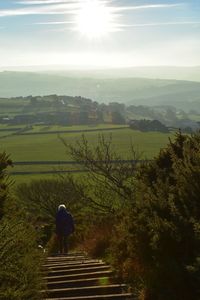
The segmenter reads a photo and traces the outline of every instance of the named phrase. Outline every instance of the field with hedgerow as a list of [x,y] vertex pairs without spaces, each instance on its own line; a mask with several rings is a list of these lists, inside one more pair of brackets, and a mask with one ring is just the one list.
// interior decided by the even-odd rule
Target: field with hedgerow
[[[112,136],[112,144],[117,154],[121,155],[122,159],[128,159],[130,145],[134,144],[135,149],[140,153],[140,159],[151,159],[160,152],[160,148],[165,148],[170,136],[173,140],[173,133],[146,132],[141,132],[131,129],[126,126],[121,126],[107,125],[103,125],[95,126],[67,126],[63,127],[55,126],[49,126],[48,129],[43,126],[36,126],[29,131],[15,134],[11,131],[5,132],[6,131],[0,132],[1,136],[1,150],[9,154],[15,166],[10,170],[15,173],[23,172],[25,175],[18,176],[16,180],[19,181],[30,178],[31,174],[26,174],[27,172],[37,175],[34,173],[49,172],[53,173],[57,170],[80,170],[80,166],[64,165],[60,164],[61,161],[71,161],[71,156],[67,153],[63,144],[63,140],[68,144],[73,145],[84,134],[91,146],[97,146],[98,136],[102,134],[106,137]],[[25,165],[21,164],[15,164],[15,162],[28,162],[30,163]],[[18,178],[23,176],[23,178]]]

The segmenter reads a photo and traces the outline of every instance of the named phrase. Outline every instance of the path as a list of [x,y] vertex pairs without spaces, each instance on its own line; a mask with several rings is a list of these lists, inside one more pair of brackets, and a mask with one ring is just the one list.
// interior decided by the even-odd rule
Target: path
[[71,300],[100,299],[112,299],[110,300],[119,299],[123,300],[128,299],[133,299],[131,294],[126,291],[127,289],[126,285],[115,283],[112,272],[110,267],[100,260],[91,259],[82,253],[75,253],[64,256],[56,256],[48,257],[44,265],[45,273],[44,278],[47,283],[48,291],[44,295],[43,299],[48,300]]

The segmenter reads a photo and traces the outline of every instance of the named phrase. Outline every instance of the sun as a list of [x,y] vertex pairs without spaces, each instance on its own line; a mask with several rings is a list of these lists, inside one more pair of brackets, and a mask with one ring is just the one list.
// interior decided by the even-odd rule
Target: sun
[[76,20],[76,30],[78,31],[89,38],[98,38],[107,35],[112,29],[112,22],[113,18],[111,10],[106,6],[105,1],[97,0],[86,0],[82,2],[80,8],[77,13]]

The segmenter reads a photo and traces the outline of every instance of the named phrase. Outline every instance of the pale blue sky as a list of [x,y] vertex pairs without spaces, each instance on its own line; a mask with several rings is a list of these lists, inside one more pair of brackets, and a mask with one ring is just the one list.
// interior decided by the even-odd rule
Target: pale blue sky
[[[47,66],[64,65],[71,68],[136,66],[145,65],[176,65],[180,66],[195,65],[200,65],[200,0],[187,1],[155,0],[42,0],[0,0],[0,67],[9,66],[18,66],[43,65]],[[86,25],[85,14],[87,9],[91,10],[87,19],[91,19]],[[107,24],[101,23],[102,15],[107,16]],[[99,12],[92,20],[90,13],[96,14],[96,7]],[[95,9],[90,7],[95,3]]]

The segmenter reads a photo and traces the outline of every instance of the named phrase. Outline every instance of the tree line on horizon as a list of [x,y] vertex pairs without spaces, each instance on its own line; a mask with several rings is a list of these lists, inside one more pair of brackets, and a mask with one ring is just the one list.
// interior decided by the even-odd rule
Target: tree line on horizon
[[157,107],[143,106],[142,105],[138,106],[131,105],[127,106],[121,103],[113,102],[108,104],[100,103],[79,96],[77,97],[52,95],[40,96],[35,97],[31,96],[25,97],[19,97],[7,99],[0,99],[0,107],[2,111],[0,118],[0,123],[12,125],[31,125],[35,124],[46,125],[60,125],[64,126],[79,125],[95,125],[104,123],[109,124],[128,124],[133,121],[143,120],[150,121],[158,121],[167,127],[180,128],[186,132],[191,132],[196,130],[200,127],[199,123],[190,119],[190,113],[193,115],[199,116],[198,111],[187,113],[182,110],[178,110],[174,107],[165,105]]

